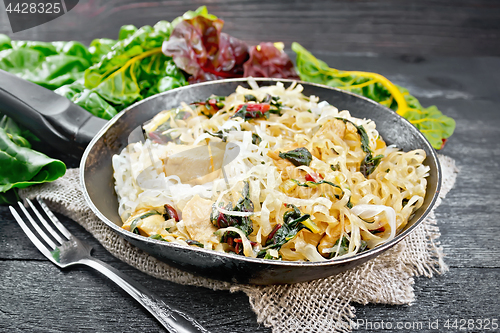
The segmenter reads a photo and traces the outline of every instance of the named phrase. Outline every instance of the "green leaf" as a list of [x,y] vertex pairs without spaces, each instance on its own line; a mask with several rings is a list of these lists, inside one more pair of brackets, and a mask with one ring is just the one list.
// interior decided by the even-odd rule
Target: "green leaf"
[[178,17],[172,21],[171,26],[174,27],[180,22],[183,20],[189,20],[197,16],[202,16],[208,19],[212,20],[216,20],[217,16],[208,13],[208,10],[206,6],[201,6],[194,11],[188,11],[183,14],[183,15]]
[[286,243],[294,238],[301,229],[305,228],[309,229],[301,222],[303,222],[310,218],[310,214],[302,214],[300,210],[296,206],[292,204],[287,204],[286,207],[293,209],[284,213],[283,218],[283,224],[281,225],[277,224],[269,236],[266,242],[266,246],[260,250],[257,256],[263,258],[266,254],[268,249],[279,249]]
[[8,35],[0,34],[0,51],[7,49],[8,49],[12,48],[11,41],[11,39],[7,36]]
[[21,130],[19,126],[10,118],[5,115],[1,116],[1,114],[0,113],[1,118],[0,119],[0,128],[3,128],[9,139],[19,146],[24,147],[31,148],[31,145],[28,140],[21,136]]
[[304,165],[309,166],[312,160],[312,155],[306,148],[302,147],[284,153],[280,152],[278,157],[289,160],[293,165],[298,166]]
[[[212,206],[212,211],[210,215],[210,220],[217,228],[224,228],[229,226],[233,226],[243,231],[248,237],[253,231],[253,222],[249,216],[237,216],[227,215],[223,213],[220,213],[215,206]],[[250,190],[248,182],[245,182],[242,190],[241,197],[233,209],[231,201],[224,208],[229,211],[242,212],[254,212],[254,205],[250,198]],[[227,232],[221,237],[225,240],[230,232]],[[219,206],[223,207],[222,201]],[[235,234],[236,239],[240,237]]]
[[309,52],[299,44],[294,42],[291,49],[297,54],[297,70],[302,80],[315,83],[323,84],[352,92],[364,96],[392,109],[407,119],[421,131],[435,149],[439,149],[443,147],[443,142],[452,135],[455,128],[455,121],[451,118],[444,115],[434,106],[426,108],[422,107],[419,102],[414,96],[410,95],[407,89],[395,85],[380,74],[356,71],[343,71],[331,68],[324,62],[316,58]]
[[187,239],[186,242],[188,245],[192,245],[202,248],[204,248],[204,245],[198,241],[190,239]]
[[89,47],[89,51],[91,55],[91,57],[92,63],[96,63],[100,61],[101,61],[102,57],[109,53],[112,49],[112,48],[117,42],[118,41],[106,38],[102,38],[100,39],[95,39],[90,43]]
[[160,234],[155,234],[148,237],[150,238],[163,241],[167,241],[167,240],[163,238]]
[[[348,253],[349,251],[349,247],[350,243],[348,239],[344,236],[343,235],[342,239],[339,238],[334,245],[332,249],[331,257],[335,256],[338,248],[338,256],[341,256]],[[340,241],[340,245],[339,243]]]
[[61,248],[57,247],[55,249],[51,251],[52,256],[56,262],[60,262],[60,249]]
[[130,227],[130,231],[137,234],[141,234],[140,233],[137,227],[138,222],[150,216],[155,215],[161,215],[160,213],[155,210],[150,210],[150,211],[141,215],[140,216],[135,218],[131,223]]
[[416,98],[409,94],[407,89],[398,86],[398,88],[403,94],[410,107],[404,116],[407,119],[424,134],[434,148],[439,149],[443,146],[443,139],[449,138],[453,133],[456,126],[455,120],[453,118],[443,115],[436,106],[430,106],[426,108],[422,107]]
[[118,37],[118,40],[123,40],[133,35],[139,29],[133,25],[125,25],[120,28],[120,29]]
[[50,89],[55,89],[65,84],[69,84],[82,77],[84,72],[91,64],[91,54],[84,45],[78,42],[54,42],[50,43],[44,42],[11,41],[11,49],[5,46],[7,42],[4,37],[4,48],[0,53],[0,68],[27,80],[43,86]]
[[34,184],[39,184],[53,181],[65,174],[66,168],[65,164],[61,161],[50,158],[43,154],[28,148],[19,146],[10,140],[4,129],[0,127],[0,166],[0,193],[5,192],[13,188],[24,188]]
[[373,157],[372,153],[368,153],[365,157],[361,164],[360,170],[362,174],[366,177],[373,173],[379,164],[380,164],[381,160],[384,156],[385,155],[380,154]]
[[[366,131],[362,125],[359,126],[352,122],[344,118],[336,118],[341,120],[345,123],[348,122],[352,124],[357,130],[358,134],[360,137],[361,146],[362,150],[366,153],[365,157],[361,163],[360,168],[360,172],[367,178],[377,167],[380,163],[384,155],[380,154],[374,157],[373,156],[373,152],[368,144],[370,143],[368,135]],[[334,171],[332,167],[333,172]]]
[[326,184],[327,184],[333,187],[341,189],[342,188],[338,185],[329,181],[323,180],[317,181],[319,182],[311,181],[307,181],[303,183],[300,183],[298,180],[294,179],[290,179],[294,182],[299,186],[304,187],[308,187],[313,188],[317,186],[317,185]]
[[0,112],[0,128],[4,129],[6,133],[13,142],[22,147],[31,148],[32,144],[40,142],[40,141],[35,135],[25,128],[23,126],[19,125],[10,118]]

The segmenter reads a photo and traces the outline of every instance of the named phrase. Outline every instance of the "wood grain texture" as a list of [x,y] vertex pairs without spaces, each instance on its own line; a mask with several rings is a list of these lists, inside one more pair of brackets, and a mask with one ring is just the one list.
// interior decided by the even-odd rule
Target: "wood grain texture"
[[[399,56],[377,57],[345,56],[320,52],[318,56],[338,68],[368,70],[378,72],[407,87],[418,97],[424,106],[435,104],[446,114],[455,118],[458,126],[455,133],[441,152],[455,159],[460,170],[455,187],[436,211],[442,236],[440,240],[445,250],[446,262],[451,268],[448,273],[432,278],[417,278],[415,286],[416,299],[413,306],[398,306],[371,304],[366,306],[356,305],[357,319],[374,322],[425,322],[439,320],[443,332],[445,320],[466,319],[497,318],[499,312],[500,246],[494,236],[500,234],[499,212],[500,186],[498,181],[500,158],[498,139],[500,135],[500,87],[496,73],[500,72],[500,58],[424,57],[403,57]],[[124,293],[100,275],[85,268],[61,272],[39,254],[14,221],[5,207],[0,207],[0,243],[2,247],[0,262],[0,331],[37,332],[156,332],[162,329],[151,316]],[[115,259],[78,225],[61,217],[71,231],[79,237],[85,238],[96,248],[95,255],[138,280],[160,296],[176,302],[179,307],[196,315],[199,320],[214,332],[270,332],[270,329],[258,323],[245,295],[241,293],[217,292],[201,288],[182,286],[152,278]],[[369,332],[380,331],[361,327],[357,332]],[[423,329],[418,332],[438,332],[431,329]]]
[[[211,12],[226,20],[225,31],[251,43],[282,40],[289,46],[292,41],[298,41],[335,68],[378,72],[410,90],[425,106],[434,105],[457,121],[456,132],[441,152],[455,159],[460,171],[454,188],[436,211],[449,272],[431,279],[417,277],[415,285],[416,300],[413,306],[369,305],[356,305],[357,318],[377,322],[418,321],[439,320],[441,330],[422,329],[418,332],[443,332],[446,319],[500,318],[500,273],[499,216],[500,118],[500,57],[500,47],[500,1],[443,1],[417,0],[337,1],[245,1],[241,0],[181,1],[125,1],[81,0],[79,5],[68,14],[52,22],[14,35],[15,39],[56,40],[80,40],[88,43],[95,37],[115,37],[121,24],[152,24],[161,19],[170,20],[188,10],[205,3]],[[115,286],[97,273],[85,268],[61,271],[45,259],[22,233],[5,206],[0,208],[0,332],[157,332],[162,330],[153,317]],[[95,248],[95,256],[128,274],[162,297],[174,301],[180,308],[192,313],[213,332],[268,332],[272,331],[258,323],[245,295],[241,293],[217,292],[202,288],[183,286],[152,278],[121,262],[108,253],[81,227],[61,217],[71,231],[79,237],[87,239]],[[5,14],[0,8],[0,32],[10,32]],[[361,327],[357,332],[389,332],[398,330],[374,330]]]
[[[120,289],[96,272],[85,268],[78,268],[65,271],[61,271],[48,261],[9,261],[1,264],[0,276],[4,282],[2,287],[3,291],[14,290],[14,292],[4,293],[0,301],[0,332],[159,332],[164,330],[151,315]],[[248,306],[248,298],[242,293],[216,292],[203,288],[176,285],[172,283],[151,278],[125,264],[113,263],[114,266],[140,282],[158,296],[173,303],[180,309],[193,315],[200,323],[213,332],[270,332],[265,328],[257,328],[255,315]]]
[[315,0],[302,1],[278,0],[269,1],[261,0],[191,0],[183,1],[81,0],[77,6],[62,17],[35,28],[12,34],[4,11],[0,9],[0,33],[7,33],[16,39],[51,40],[78,40],[88,43],[96,37],[116,38],[119,26],[126,24],[143,25],[152,25],[160,20],[171,20],[188,10],[192,10],[201,5],[206,5],[210,12],[225,20],[225,31],[252,44],[264,41],[284,41],[288,48],[293,41],[297,41],[307,48],[316,51],[388,54],[435,55],[500,55],[500,2],[493,0],[462,0],[458,1],[438,0],[386,0],[364,1],[343,0],[337,1]]

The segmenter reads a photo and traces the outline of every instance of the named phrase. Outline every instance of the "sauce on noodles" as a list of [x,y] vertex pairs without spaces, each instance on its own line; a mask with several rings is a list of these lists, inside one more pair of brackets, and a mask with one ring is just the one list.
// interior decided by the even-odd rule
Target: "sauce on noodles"
[[391,240],[406,224],[412,213],[423,204],[429,167],[422,165],[426,156],[423,150],[404,152],[385,143],[376,130],[376,124],[368,119],[358,119],[313,96],[304,96],[300,84],[286,88],[280,82],[274,86],[258,87],[255,82],[250,82],[252,89],[238,87],[236,92],[227,97],[213,96],[203,102],[181,105],[176,109],[161,112],[144,127],[149,138],[146,142],[130,144],[120,154],[113,157],[115,187],[119,200],[119,213],[124,223],[123,228],[144,236],[166,241],[266,259],[319,261],[356,254]]

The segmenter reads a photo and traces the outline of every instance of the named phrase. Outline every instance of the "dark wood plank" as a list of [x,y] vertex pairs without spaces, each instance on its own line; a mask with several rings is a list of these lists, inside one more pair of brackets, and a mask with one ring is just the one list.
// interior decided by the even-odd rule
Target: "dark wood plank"
[[[444,113],[456,119],[458,127],[442,152],[447,155],[456,159],[460,171],[455,187],[437,211],[443,235],[441,240],[446,250],[448,264],[454,267],[498,267],[498,245],[490,239],[492,234],[500,234],[500,226],[494,217],[499,215],[500,183],[490,180],[498,178],[498,165],[500,161],[500,151],[497,141],[500,136],[500,115],[498,104],[500,100],[500,85],[496,75],[500,70],[500,58],[478,58],[474,59],[429,57],[416,63],[400,57],[357,57],[335,56],[322,53],[318,56],[339,68],[379,71],[396,82],[409,88],[418,97],[424,106],[436,104]],[[20,250],[15,246],[24,239],[18,227],[14,225],[5,227],[0,235],[6,246],[0,257],[9,258],[26,258],[41,257],[33,250]],[[6,210],[0,218],[10,215]]]
[[[120,289],[98,273],[86,268],[78,268],[62,271],[47,261],[10,261],[1,263],[0,276],[3,294],[0,300],[0,331],[6,332],[13,328],[20,332],[155,332],[164,330],[151,315]],[[173,303],[180,309],[190,313],[202,324],[214,332],[270,332],[268,328],[260,327],[256,322],[256,316],[249,307],[246,295],[242,293],[217,292],[204,288],[179,285],[149,277],[125,264],[113,263],[114,266],[140,282],[150,290],[160,297]]]
[[[13,261],[1,264],[0,276],[5,292],[0,300],[0,330],[5,331],[14,327],[20,332],[36,331],[41,332],[87,332],[91,331],[108,332],[126,331],[131,332],[156,332],[162,330],[154,318],[120,290],[105,280],[98,274],[84,268],[60,271],[48,262]],[[356,322],[366,325],[368,321],[373,323],[390,322],[395,326],[397,322],[426,323],[439,320],[441,331],[446,320],[498,318],[500,291],[496,282],[500,277],[500,269],[454,268],[449,273],[432,279],[422,278],[416,280],[416,303],[412,306],[397,306],[374,304],[364,306],[356,305]],[[126,265],[116,265],[120,269],[141,282],[147,287],[161,297],[172,301],[180,308],[194,314],[199,321],[214,332],[270,332],[270,330],[257,323],[254,315],[249,308],[246,296],[242,293],[216,292],[207,289],[177,285],[164,281],[160,281],[140,273]],[[365,326],[356,331],[363,332],[379,331]],[[424,329],[423,332],[437,331]]]
[[[417,278],[415,286],[416,301],[412,306],[398,306],[374,304],[363,306],[356,306],[356,322],[360,324],[360,331],[377,332],[399,332],[403,331],[420,332],[457,332],[462,330],[456,329],[447,329],[445,325],[447,320],[453,321],[468,320],[495,319],[500,320],[498,299],[500,299],[500,290],[497,282],[500,277],[500,269],[453,268],[444,275],[435,277],[431,279],[423,278]],[[383,321],[388,328],[387,323],[396,328],[397,324],[410,325],[403,329],[375,329],[381,326]],[[480,323],[475,321],[475,327],[463,330],[469,332],[480,332],[485,330],[478,329]],[[375,322],[380,325],[374,327]],[[433,325],[429,329],[429,322]],[[372,325],[370,330],[369,321]],[[438,325],[436,330],[436,320]]]
[[[284,41],[288,47],[294,41],[302,43],[306,48],[331,52],[427,55],[500,55],[500,2],[492,0],[463,0],[459,1],[429,0],[324,1],[320,0],[300,1],[278,0],[273,1],[257,0],[241,0],[237,1],[215,0],[208,2],[200,0],[180,1],[134,1],[80,0],[79,4],[66,15],[38,27],[14,34],[15,39],[54,40],[78,40],[88,43],[93,39],[103,37],[116,38],[119,26],[126,24],[151,25],[160,20],[171,20],[188,10],[192,10],[201,5],[207,5],[210,12],[225,20],[225,31],[252,44],[256,44],[262,41]],[[0,33],[11,33],[5,11],[0,11]]]

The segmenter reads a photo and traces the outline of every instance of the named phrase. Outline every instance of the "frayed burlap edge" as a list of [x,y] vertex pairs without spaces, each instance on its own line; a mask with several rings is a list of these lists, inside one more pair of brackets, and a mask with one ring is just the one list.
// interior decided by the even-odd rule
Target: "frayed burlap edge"
[[[434,212],[431,212],[424,222],[411,234],[396,246],[374,259],[349,271],[327,278],[298,284],[266,286],[238,285],[199,277],[172,267],[143,252],[121,238],[94,215],[86,204],[80,188],[78,169],[69,169],[65,176],[52,183],[31,187],[21,191],[21,196],[29,198],[39,196],[45,200],[51,209],[76,221],[95,237],[109,252],[119,259],[154,277],[182,284],[200,286],[216,290],[244,291],[248,296],[250,304],[257,317],[258,322],[272,328],[273,333],[284,332],[298,333],[309,332],[351,332],[354,323],[355,309],[350,303],[355,302],[362,304],[373,303],[400,304],[411,304],[414,300],[414,276],[424,276],[431,277],[436,273],[443,273],[448,269],[443,260],[443,251],[438,239],[440,234]],[[453,186],[458,172],[453,159],[439,154],[443,175],[443,182],[437,206]]]

